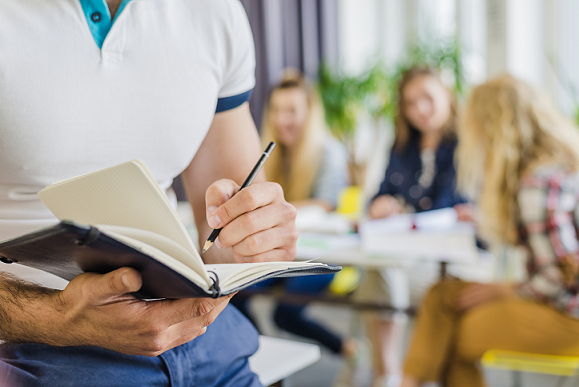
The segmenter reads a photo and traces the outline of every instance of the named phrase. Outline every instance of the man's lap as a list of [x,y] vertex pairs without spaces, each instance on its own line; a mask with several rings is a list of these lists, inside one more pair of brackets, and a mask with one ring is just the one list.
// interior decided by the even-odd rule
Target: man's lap
[[249,369],[247,360],[258,348],[258,335],[254,328],[235,308],[228,306],[208,328],[205,334],[186,344],[166,352],[158,357],[130,356],[95,347],[54,347],[38,344],[10,345],[3,347],[0,354],[0,387],[15,386],[148,386],[154,387],[217,386],[223,387],[240,386],[256,387],[261,385],[255,375]]

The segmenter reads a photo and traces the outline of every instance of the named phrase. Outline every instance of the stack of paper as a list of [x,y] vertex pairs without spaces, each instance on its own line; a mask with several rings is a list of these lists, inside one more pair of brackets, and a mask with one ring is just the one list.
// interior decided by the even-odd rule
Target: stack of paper
[[407,214],[392,216],[386,219],[372,220],[361,223],[359,230],[361,238],[361,246],[363,251],[370,254],[385,255],[403,258],[408,257],[426,259],[455,261],[478,257],[475,236],[475,228],[473,224],[457,221],[456,212],[450,208],[414,214]]

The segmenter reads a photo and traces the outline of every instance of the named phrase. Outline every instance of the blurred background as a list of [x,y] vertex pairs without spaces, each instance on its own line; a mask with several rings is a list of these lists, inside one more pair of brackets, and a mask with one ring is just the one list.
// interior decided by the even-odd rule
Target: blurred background
[[[496,75],[507,72],[546,92],[565,115],[579,124],[579,50],[575,47],[579,36],[579,1],[573,0],[241,0],[247,12],[253,32],[256,50],[256,86],[249,103],[257,128],[261,127],[264,106],[273,86],[280,81],[283,70],[289,67],[300,70],[313,80],[322,98],[328,126],[336,138],[343,142],[348,152],[351,182],[363,188],[365,199],[372,197],[377,191],[385,169],[394,137],[393,120],[397,104],[397,85],[403,69],[415,64],[425,64],[438,69],[445,84],[456,92],[459,102],[464,101],[472,87]],[[286,386],[329,386],[343,364],[340,358],[325,351],[320,362],[286,379]],[[307,312],[312,316],[343,335],[354,334],[363,327],[352,310],[315,304]],[[297,337],[280,331],[271,323],[272,301],[256,297],[253,307],[264,334],[292,338]],[[524,270],[520,269],[506,268],[504,272]]]
[[326,112],[326,119],[334,135],[345,143],[349,151],[354,183],[362,185],[367,196],[375,192],[383,171],[393,137],[392,120],[396,100],[395,87],[402,68],[414,63],[426,63],[440,69],[444,81],[463,98],[471,87],[497,74],[508,72],[546,91],[565,114],[579,122],[579,71],[579,52],[575,47],[579,32],[576,17],[579,13],[579,1],[568,0],[241,0],[248,14],[254,36],[257,58],[257,84],[250,102],[253,116],[259,129],[262,119],[262,110],[272,84],[279,81],[283,68],[292,67],[301,70],[318,84]]

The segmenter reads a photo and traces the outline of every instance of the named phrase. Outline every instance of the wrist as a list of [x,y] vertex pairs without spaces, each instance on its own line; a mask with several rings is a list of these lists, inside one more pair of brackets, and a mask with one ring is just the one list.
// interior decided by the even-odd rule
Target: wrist
[[0,339],[11,343],[36,343],[53,344],[58,341],[54,336],[59,330],[62,319],[59,315],[57,306],[58,291],[27,283],[20,280],[3,276],[0,280],[0,320],[2,328],[0,332]]

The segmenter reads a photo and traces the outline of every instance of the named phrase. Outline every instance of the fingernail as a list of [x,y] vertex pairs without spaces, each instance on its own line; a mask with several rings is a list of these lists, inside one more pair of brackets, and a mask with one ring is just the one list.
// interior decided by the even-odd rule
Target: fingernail
[[208,223],[210,227],[214,228],[218,228],[221,223],[221,221],[218,215],[213,215],[208,219]]
[[220,243],[219,238],[217,238],[214,243],[216,247],[220,248],[218,249],[222,249],[224,248],[222,244]]
[[215,206],[209,206],[207,209],[208,213],[211,214],[219,207]]
[[131,286],[128,273],[126,272],[124,273],[123,273],[121,278],[122,282],[125,287],[130,288]]

